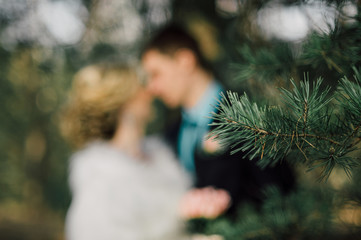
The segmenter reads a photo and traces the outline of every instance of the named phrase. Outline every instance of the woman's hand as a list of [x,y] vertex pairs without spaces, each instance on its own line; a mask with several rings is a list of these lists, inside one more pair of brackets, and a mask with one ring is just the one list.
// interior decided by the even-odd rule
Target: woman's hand
[[230,205],[231,200],[230,196],[228,192],[222,189],[216,189],[212,187],[207,187],[203,188],[193,189],[186,193],[181,202],[180,207],[180,214],[183,218],[187,219],[196,218],[208,218],[212,219],[217,217],[226,211]]

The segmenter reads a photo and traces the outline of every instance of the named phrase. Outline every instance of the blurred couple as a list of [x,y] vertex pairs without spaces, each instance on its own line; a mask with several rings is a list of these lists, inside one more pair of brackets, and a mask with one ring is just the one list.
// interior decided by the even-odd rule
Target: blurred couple
[[[244,152],[230,156],[229,149],[222,147],[212,139],[207,138],[209,131],[210,113],[216,111],[215,107],[223,89],[222,85],[216,80],[195,39],[181,27],[173,25],[160,30],[143,49],[140,62],[147,75],[146,83],[142,82],[135,67],[130,65],[108,64],[98,64],[85,67],[75,75],[68,101],[64,109],[61,125],[63,134],[77,150],[70,159],[69,182],[72,193],[72,201],[66,217],[66,236],[68,240],[116,239],[133,240],[165,240],[190,239],[184,231],[183,220],[191,218],[215,218],[222,214],[234,214],[239,204],[246,201],[260,204],[263,199],[263,191],[266,186],[276,185],[286,191],[291,187],[292,177],[289,169],[282,166],[260,170],[254,161],[242,160]],[[146,127],[153,114],[151,105],[153,97],[158,97],[168,106],[172,108],[181,107],[181,118],[161,137],[144,136]]]

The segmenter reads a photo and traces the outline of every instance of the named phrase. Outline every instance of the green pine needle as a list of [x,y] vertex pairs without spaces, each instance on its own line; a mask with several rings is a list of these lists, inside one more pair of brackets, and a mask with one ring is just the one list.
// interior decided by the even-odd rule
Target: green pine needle
[[[229,146],[233,149],[231,153],[244,152],[244,156],[252,160],[257,158],[257,164],[261,167],[273,166],[286,157],[292,151],[298,151],[299,161],[305,162],[310,166],[310,170],[322,167],[321,179],[327,179],[335,166],[341,166],[345,171],[347,175],[351,175],[351,169],[356,166],[357,161],[349,156],[351,152],[356,150],[355,145],[360,140],[361,112],[361,90],[358,72],[356,72],[355,78],[357,82],[353,83],[346,78],[342,78],[338,91],[330,97],[330,88],[321,89],[322,81],[321,77],[311,84],[306,74],[299,86],[291,79],[293,87],[292,91],[282,88],[280,89],[285,107],[273,106],[259,107],[256,103],[252,103],[246,94],[240,96],[236,93],[228,91],[227,96],[223,94],[218,106],[218,112],[213,114],[214,121],[211,125],[215,127],[211,134],[217,138],[221,144]],[[330,110],[330,102],[338,96],[341,115],[337,116]],[[342,116],[347,116],[355,121],[351,127],[344,123]]]

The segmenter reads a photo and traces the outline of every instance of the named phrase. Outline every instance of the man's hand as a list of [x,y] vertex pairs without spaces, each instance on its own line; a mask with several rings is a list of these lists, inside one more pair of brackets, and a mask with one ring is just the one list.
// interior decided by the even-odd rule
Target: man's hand
[[211,154],[215,153],[224,149],[216,138],[215,136],[209,137],[208,139],[208,136],[205,136],[203,142],[203,149],[206,153],[210,153]]
[[212,187],[193,189],[186,193],[181,202],[180,208],[180,212],[181,216],[187,219],[196,218],[208,218],[212,219],[217,217],[226,211],[230,205],[231,200],[230,196],[228,192],[222,189],[216,189]]

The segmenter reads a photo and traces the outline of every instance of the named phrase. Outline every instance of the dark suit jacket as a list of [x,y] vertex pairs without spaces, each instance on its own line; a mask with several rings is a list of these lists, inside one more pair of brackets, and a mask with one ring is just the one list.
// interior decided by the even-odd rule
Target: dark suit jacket
[[[244,202],[250,202],[260,206],[265,198],[264,193],[265,188],[272,185],[276,186],[284,193],[288,192],[295,186],[295,180],[293,172],[289,165],[285,161],[273,167],[269,167],[262,169],[256,165],[258,159],[249,160],[248,158],[243,158],[246,153],[239,151],[238,153],[231,155],[230,152],[231,149],[226,149],[220,153],[210,154],[205,152],[202,148],[202,144],[199,143],[194,153],[195,158],[196,178],[195,187],[213,186],[217,188],[221,188],[226,190],[230,193],[232,201],[232,205],[228,212],[230,214],[235,213],[238,206]],[[182,119],[180,117],[168,130],[166,137],[176,151],[179,127]]]

